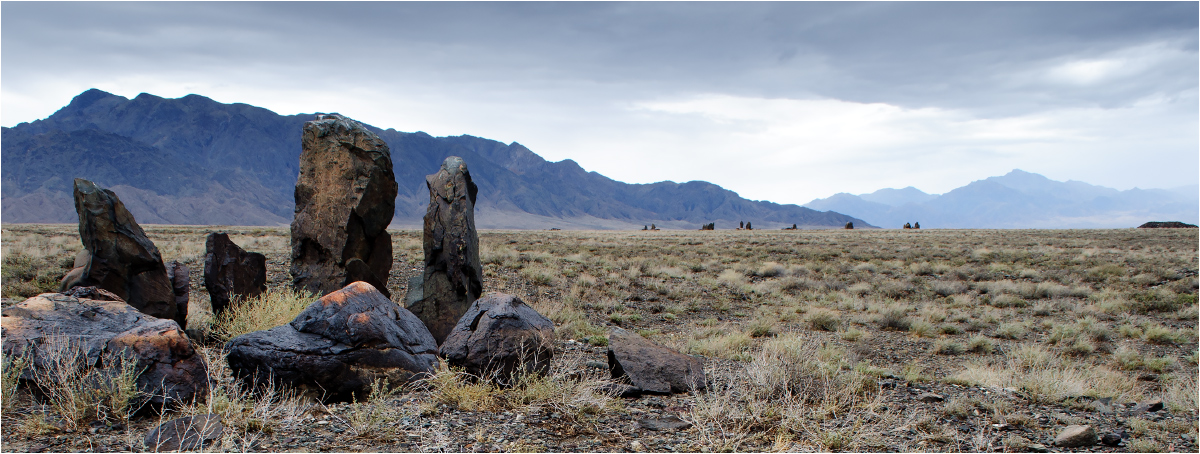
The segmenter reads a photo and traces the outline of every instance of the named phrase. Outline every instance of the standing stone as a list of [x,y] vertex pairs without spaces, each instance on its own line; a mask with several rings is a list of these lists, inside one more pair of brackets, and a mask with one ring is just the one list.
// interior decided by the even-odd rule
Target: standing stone
[[166,270],[172,286],[175,302],[179,317],[185,320],[187,319],[190,289],[190,268],[177,261],[173,260],[166,264]]
[[80,236],[88,255],[80,254],[77,259],[85,259],[86,263],[79,272],[73,272],[64,278],[62,292],[77,286],[95,286],[113,293],[138,310],[154,317],[175,320],[181,328],[186,326],[186,314],[179,311],[172,284],[159,252],[113,191],[101,188],[91,181],[76,178],[74,182],[74,200],[79,219]]
[[847,222],[844,228],[847,229],[854,229],[853,222]]
[[262,253],[247,252],[231,241],[226,233],[212,233],[207,236],[204,275],[204,284],[210,296],[212,311],[214,316],[218,315],[226,309],[233,298],[249,299],[257,296],[266,291],[266,258]]
[[291,270],[294,288],[323,295],[340,289],[356,281],[367,282],[390,298],[386,285],[392,265],[392,249],[390,236],[386,230],[393,217],[397,190],[389,149],[386,143],[357,122],[339,115],[324,115],[304,125],[299,175],[295,189],[295,213],[291,228]]
[[458,321],[482,293],[482,268],[478,253],[479,249],[474,217],[474,207],[478,191],[463,160],[456,156],[447,157],[438,172],[426,178],[430,201],[424,220],[424,233],[423,238],[425,270],[423,276],[410,280],[406,304],[407,308],[423,321],[439,344],[443,343]]

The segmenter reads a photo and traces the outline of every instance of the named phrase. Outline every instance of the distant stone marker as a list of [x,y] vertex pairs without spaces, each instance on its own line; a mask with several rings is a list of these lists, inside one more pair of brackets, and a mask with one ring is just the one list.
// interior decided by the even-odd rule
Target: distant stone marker
[[482,269],[474,217],[474,210],[478,189],[472,180],[466,164],[457,155],[446,158],[438,172],[426,178],[430,200],[424,220],[423,244],[425,269],[423,275],[410,279],[405,306],[424,322],[439,345],[443,343],[458,321],[482,292]]
[[386,286],[392,264],[392,249],[390,236],[386,230],[394,214],[397,189],[389,149],[386,143],[357,122],[339,115],[323,115],[317,120],[307,122],[304,127],[300,160],[300,172],[295,189],[295,215],[291,227],[291,270],[294,288],[322,295],[338,290],[355,281],[367,282],[390,298]]
[[1171,221],[1167,222],[1149,222],[1145,223],[1137,228],[1198,228],[1198,226],[1177,221]]
[[66,291],[74,287],[95,286],[111,292],[141,312],[155,317],[174,320],[183,329],[186,324],[186,311],[179,311],[173,286],[159,252],[116,195],[90,181],[77,178],[74,182],[74,200],[79,219],[79,233],[87,254],[78,254],[75,265],[83,265],[70,272],[62,281],[60,291]]
[[847,222],[845,225],[844,229],[854,229],[854,227],[853,222]]
[[232,299],[236,297],[246,299],[255,297],[266,291],[266,257],[260,253],[246,251],[230,240],[226,233],[211,233],[207,236],[204,275],[204,284],[210,296],[213,315],[218,315],[226,309]]

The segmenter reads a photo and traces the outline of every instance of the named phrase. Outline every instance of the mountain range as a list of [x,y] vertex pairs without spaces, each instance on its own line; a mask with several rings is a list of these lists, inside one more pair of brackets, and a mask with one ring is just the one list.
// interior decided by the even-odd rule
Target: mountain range
[[[171,100],[144,93],[130,99],[92,88],[75,97],[69,104],[47,118],[0,129],[0,219],[7,223],[72,223],[78,221],[71,196],[73,178],[86,178],[114,191],[140,223],[207,225],[288,225],[292,219],[302,126],[316,114],[282,115],[247,104],[223,104],[197,94]],[[476,217],[479,228],[630,229],[654,223],[661,228],[695,229],[711,221],[722,230],[747,220],[759,228],[776,229],[796,224],[804,228],[841,228],[849,221],[860,227],[872,227],[865,221],[839,213],[741,198],[736,193],[707,182],[628,184],[585,170],[572,160],[549,162],[518,143],[507,144],[474,136],[434,137],[422,132],[407,133],[365,125],[388,143],[399,188],[392,227],[419,228],[429,199],[424,177],[436,171],[447,156],[462,156],[479,188]]]
[[975,181],[941,195],[929,194],[912,187],[900,189],[882,189],[872,193],[856,195],[839,193],[827,198],[813,200],[803,206],[819,210],[831,210],[863,219],[872,224],[888,228],[898,228],[907,223],[919,222],[923,228],[1129,228],[1150,221],[1181,221],[1194,224],[1200,219],[1200,186],[1193,185],[1167,189],[1132,189],[1123,191],[1076,181],[1055,181],[1035,173],[1013,170],[1007,174]]

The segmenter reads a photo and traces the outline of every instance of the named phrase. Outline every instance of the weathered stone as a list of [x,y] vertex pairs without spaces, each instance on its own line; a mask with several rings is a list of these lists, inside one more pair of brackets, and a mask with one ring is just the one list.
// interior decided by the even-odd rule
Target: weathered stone
[[210,233],[206,240],[206,249],[204,275],[204,285],[210,296],[211,305],[214,316],[223,312],[234,298],[248,299],[253,298],[266,291],[266,258],[262,253],[247,252],[230,240],[226,233]]
[[1113,433],[1106,433],[1100,438],[1100,442],[1105,445],[1110,446],[1117,446],[1121,444],[1122,438],[1119,434]]
[[554,326],[552,322],[515,296],[499,293],[489,293],[474,302],[445,340],[440,349],[441,354],[451,366],[461,367],[470,374],[490,379],[499,385],[509,385],[522,374],[547,374],[553,357]]
[[295,213],[291,228],[291,271],[294,288],[324,295],[357,281],[367,282],[390,299],[390,293],[386,287],[392,263],[391,238],[386,229],[393,217],[397,190],[389,149],[386,143],[357,122],[338,115],[325,115],[304,125],[299,175],[295,189]]
[[706,389],[707,384],[701,360],[656,344],[635,333],[619,328],[613,328],[609,334],[608,359],[612,378],[628,377],[633,386],[640,388],[643,392],[665,394]]
[[[147,395],[150,403],[188,402],[205,397],[208,389],[207,367],[202,357],[174,321],[149,316],[120,301],[85,299],[59,293],[49,293],[34,297],[3,310],[3,350],[6,355],[30,356],[32,368],[22,373],[22,380],[33,380],[34,370],[44,370],[47,366],[44,352],[68,348],[76,350],[83,356],[80,367],[107,367],[115,365],[111,358],[136,358],[141,373],[137,380],[138,389]],[[73,294],[92,294],[106,298],[117,298],[109,292],[89,287],[71,289]]]
[[1135,413],[1156,412],[1161,410],[1165,407],[1161,398],[1156,398],[1144,401],[1137,404],[1132,411]]
[[79,219],[79,229],[82,242],[89,254],[81,271],[73,271],[64,278],[60,292],[76,286],[96,286],[112,292],[133,307],[151,316],[175,320],[182,327],[186,327],[186,316],[179,313],[172,285],[159,252],[116,195],[112,192],[84,179],[74,179],[74,200]]
[[410,281],[409,292],[421,292],[406,296],[406,306],[424,322],[440,345],[482,292],[482,268],[478,253],[479,249],[474,217],[474,210],[478,189],[472,180],[466,164],[458,156],[447,157],[438,172],[425,178],[431,199],[424,220],[423,244],[425,269],[421,279]]
[[845,225],[844,229],[854,229],[853,222],[847,222]]
[[214,414],[205,414],[174,419],[158,426],[149,432],[144,439],[145,448],[152,452],[177,451],[201,451],[215,447],[219,444],[224,428],[221,416]]
[[676,416],[671,415],[659,418],[654,417],[637,419],[638,426],[644,429],[656,431],[677,431],[686,429],[692,426],[692,424],[682,420]]
[[1090,446],[1098,443],[1098,438],[1094,428],[1090,425],[1072,425],[1067,427],[1056,436],[1054,444],[1059,447],[1075,447]]
[[933,393],[927,393],[922,394],[918,396],[918,400],[928,403],[935,403],[944,401],[944,397],[940,395]]
[[327,401],[346,401],[354,397],[362,398],[375,379],[386,379],[393,386],[412,381],[433,371],[437,364],[437,345],[423,324],[413,314],[391,301],[372,286],[364,282],[355,282],[341,290],[330,293],[312,303],[289,324],[236,337],[227,344],[228,362],[235,376],[250,384],[264,384],[269,378],[279,385],[285,385],[313,392]]
[[175,302],[179,317],[185,320],[187,319],[190,289],[190,269],[185,265],[177,261],[173,260],[165,264],[168,278],[172,285]]

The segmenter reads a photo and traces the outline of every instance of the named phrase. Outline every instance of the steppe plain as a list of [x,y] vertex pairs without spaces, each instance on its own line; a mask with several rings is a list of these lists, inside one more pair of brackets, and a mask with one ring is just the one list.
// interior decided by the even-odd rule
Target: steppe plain
[[[160,422],[180,415],[218,413],[227,427],[215,451],[658,451],[982,451],[1198,452],[1197,333],[1197,229],[1025,230],[486,231],[479,233],[486,291],[514,293],[556,323],[560,349],[551,374],[504,390],[477,384],[448,369],[423,382],[353,403],[324,405],[285,390],[251,394],[234,383],[221,357],[221,340],[248,327],[211,319],[202,277],[205,234],[222,230],[245,249],[267,255],[272,315],[258,301],[248,324],[282,323],[312,299],[287,294],[289,237],[287,228],[144,226],[166,260],[179,260],[191,268],[191,327],[200,331],[215,386],[207,401],[160,413],[118,417],[101,411],[73,425],[5,375],[2,451],[141,451],[144,434]],[[606,331],[618,325],[686,353],[705,356],[710,391],[624,400],[606,395]],[[3,225],[3,305],[54,289],[82,246],[74,225]],[[402,300],[408,278],[422,272],[421,231],[393,231],[394,264],[388,284],[396,301]],[[1089,424],[1115,444],[1066,449],[1054,446],[1054,438],[1068,425]],[[1137,404],[1161,398],[1163,409],[1149,412]]]

